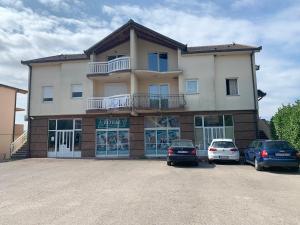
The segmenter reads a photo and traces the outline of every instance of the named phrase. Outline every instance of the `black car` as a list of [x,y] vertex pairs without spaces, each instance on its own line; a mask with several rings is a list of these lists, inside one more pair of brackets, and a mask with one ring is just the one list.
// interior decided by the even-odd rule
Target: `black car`
[[198,158],[196,153],[197,151],[191,140],[182,139],[178,139],[173,141],[168,149],[167,158],[167,165],[171,166],[173,164],[182,162],[186,162],[194,164],[195,166],[198,165]]

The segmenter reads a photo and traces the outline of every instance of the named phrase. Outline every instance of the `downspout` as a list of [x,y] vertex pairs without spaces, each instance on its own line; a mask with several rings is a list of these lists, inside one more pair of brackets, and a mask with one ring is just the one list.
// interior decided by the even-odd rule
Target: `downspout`
[[28,64],[29,70],[28,87],[28,95],[27,110],[28,124],[27,133],[27,137],[28,149],[29,157],[31,157],[31,146],[30,148],[31,140],[31,134],[30,136],[31,130],[31,125],[30,108],[31,91],[31,86],[32,70],[32,66]]
[[14,108],[14,112],[13,127],[12,142],[14,142],[15,132],[15,126],[16,112],[16,108],[17,94],[17,90],[15,90],[15,97]]
[[253,95],[254,105],[254,109],[256,113],[255,119],[256,118],[255,128],[256,134],[256,138],[258,138],[258,112],[257,105],[256,100],[257,102],[256,94],[257,96],[255,85],[254,71],[253,58],[254,52],[252,51],[250,55],[251,65],[252,80],[253,90]]

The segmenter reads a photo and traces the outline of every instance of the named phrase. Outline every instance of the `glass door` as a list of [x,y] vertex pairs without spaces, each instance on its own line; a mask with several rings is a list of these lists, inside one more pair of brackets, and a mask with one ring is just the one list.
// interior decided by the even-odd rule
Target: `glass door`
[[149,102],[150,108],[161,108],[165,109],[168,108],[169,87],[169,85],[167,84],[152,84],[154,85],[149,85],[148,92],[149,90]]
[[61,131],[57,131],[57,157],[72,157],[73,155],[73,131],[63,130]]

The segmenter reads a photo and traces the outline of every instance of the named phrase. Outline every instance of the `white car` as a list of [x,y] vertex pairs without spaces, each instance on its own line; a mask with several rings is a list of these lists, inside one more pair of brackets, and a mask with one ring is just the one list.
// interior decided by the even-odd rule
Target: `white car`
[[239,162],[240,156],[239,150],[238,149],[232,139],[213,139],[209,147],[208,148],[208,159],[210,163],[213,161],[217,160],[228,161],[234,161]]

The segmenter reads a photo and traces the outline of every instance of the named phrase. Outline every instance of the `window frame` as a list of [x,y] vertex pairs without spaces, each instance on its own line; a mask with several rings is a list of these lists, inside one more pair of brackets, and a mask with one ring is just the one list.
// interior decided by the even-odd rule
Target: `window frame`
[[[152,52],[148,52],[147,56],[148,68],[149,71],[164,72],[168,72],[169,70],[169,56],[168,52],[160,52],[150,51]],[[162,54],[166,54],[167,56],[167,66],[166,71],[161,71],[160,68],[160,55]],[[157,66],[156,70],[151,70],[150,68],[149,59],[149,55],[152,54],[156,54],[156,64]]]
[[[196,79],[186,79],[185,82],[185,94],[191,95],[195,94],[199,94],[199,79],[194,78]],[[196,92],[188,92],[188,82],[192,82],[190,81],[195,81],[196,83]]]
[[[54,101],[54,86],[52,85],[45,85],[43,86],[42,87],[42,103],[53,103]],[[49,98],[45,98],[45,88],[52,88],[52,96],[51,100],[44,100],[47,99],[51,99]]]
[[[227,77],[229,78],[225,78],[225,90],[226,96],[240,96],[239,85],[238,77]],[[228,83],[229,85],[229,80],[236,80],[236,82],[237,94],[233,94],[227,93],[227,81],[228,79]],[[230,84],[229,86],[229,93],[230,91]]]
[[[72,84],[71,85],[71,98],[74,99],[79,99],[83,98],[83,84],[79,83],[74,84],[76,83]],[[79,86],[80,84],[81,88],[81,92],[74,92],[73,89],[74,86]],[[77,97],[78,96],[73,96],[73,93],[81,93],[81,96]]]

